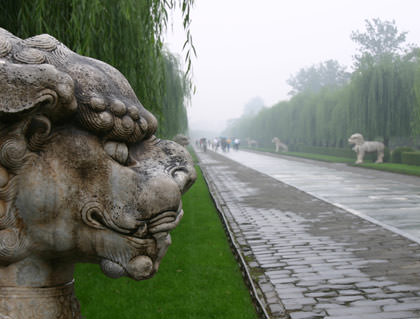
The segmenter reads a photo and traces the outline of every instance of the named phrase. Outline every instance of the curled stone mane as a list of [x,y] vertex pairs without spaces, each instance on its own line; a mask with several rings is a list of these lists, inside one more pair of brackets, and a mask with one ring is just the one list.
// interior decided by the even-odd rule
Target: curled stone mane
[[38,151],[41,144],[42,146],[47,139],[50,131],[50,121],[42,116],[34,116],[30,122],[35,123],[40,120],[44,122],[44,128],[40,125],[37,130],[31,132],[31,128],[29,128],[29,121],[21,128],[17,127],[14,129],[9,130],[8,134],[2,134],[0,138],[0,264],[8,264],[24,257],[28,254],[28,241],[25,235],[25,231],[20,226],[20,221],[14,204],[14,200],[18,190],[19,178],[19,171],[27,165],[31,165],[31,158],[38,156],[32,151]]
[[145,280],[154,276],[171,242],[170,231],[176,227],[183,216],[182,197],[195,180],[194,162],[186,149],[173,141],[161,140],[153,137],[158,125],[155,117],[142,106],[128,82],[120,72],[103,62],[76,54],[52,36],[45,34],[23,40],[0,28],[0,318],[81,319],[73,288],[75,263],[82,262],[99,264],[104,275],[113,278],[124,276],[137,280]]
[[[103,62],[76,54],[52,36],[44,34],[22,40],[4,29],[0,28],[0,65],[5,66],[0,71],[0,81],[10,81],[7,76],[7,72],[21,75],[27,85],[24,92],[20,91],[18,96],[12,92],[8,92],[7,99],[0,100],[0,144],[0,263],[8,263],[22,257],[27,253],[24,232],[18,227],[19,221],[13,203],[16,192],[20,169],[29,164],[32,157],[43,148],[50,136],[53,124],[72,123],[98,136],[103,140],[105,151],[123,165],[128,159],[128,145],[151,137],[156,132],[157,124],[155,117],[142,106],[129,84],[119,71]],[[35,102],[31,101],[40,83],[47,87]],[[22,64],[35,70],[29,79],[18,66]],[[21,94],[26,95],[26,103],[22,103]],[[60,83],[57,88],[54,83],[58,77]],[[13,66],[9,67],[10,62]]]
[[[135,143],[148,138],[155,133],[157,126],[156,118],[142,106],[129,84],[119,71],[103,62],[76,54],[52,36],[45,34],[36,36],[23,40],[0,28],[0,58],[16,64],[25,64],[41,66],[51,65],[64,75],[71,78],[70,83],[67,88],[61,88],[62,97],[71,99],[73,86],[76,100],[67,106],[67,112],[60,111],[61,115],[66,114],[64,118],[60,115],[60,120],[67,120],[74,114],[78,125],[91,132],[108,140],[118,141],[128,143]],[[11,105],[1,105],[0,114],[4,114],[4,108],[11,108]],[[51,115],[57,115],[58,109],[49,111]]]

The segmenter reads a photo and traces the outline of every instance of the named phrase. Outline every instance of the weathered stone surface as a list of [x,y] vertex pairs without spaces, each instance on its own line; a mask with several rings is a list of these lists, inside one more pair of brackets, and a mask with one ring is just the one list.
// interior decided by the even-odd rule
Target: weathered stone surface
[[[211,152],[198,154],[207,177],[224,201],[223,211],[232,226],[234,235],[247,248],[247,256],[270,268],[259,268],[259,276],[272,283],[278,298],[278,304],[283,304],[288,316],[272,314],[272,318],[319,318],[417,318],[420,311],[420,269],[419,265],[420,251],[419,244],[299,190],[266,175],[280,176],[299,188],[318,189],[317,181],[311,174],[319,170],[322,174],[326,171],[301,162],[289,164],[300,170],[294,175],[285,160],[276,161],[276,157],[259,156],[253,153],[239,151],[226,155],[263,172],[263,174]],[[349,185],[342,182],[343,186],[329,185],[331,193]],[[270,295],[268,305],[274,304],[274,296]],[[360,189],[366,187],[360,178]],[[333,174],[327,172],[328,181]]]
[[76,54],[48,34],[21,40],[0,27],[0,292],[0,318],[64,319],[81,317],[73,291],[73,269],[76,262],[100,263],[103,272],[112,278],[127,276],[137,280],[150,278],[158,270],[159,264],[171,242],[169,233],[179,222],[183,214],[181,207],[181,195],[191,186],[196,176],[191,158],[186,150],[174,142],[160,140],[154,136],[157,126],[156,118],[142,106],[125,78],[114,68],[100,61]]

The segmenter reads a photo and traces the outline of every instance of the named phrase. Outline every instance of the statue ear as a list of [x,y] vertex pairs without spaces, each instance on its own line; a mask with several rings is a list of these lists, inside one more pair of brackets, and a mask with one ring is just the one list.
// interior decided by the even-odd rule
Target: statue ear
[[0,59],[0,118],[19,118],[28,113],[37,112],[44,114],[53,121],[58,120],[71,114],[77,109],[77,103],[75,97],[73,80],[69,75],[57,70],[54,66],[47,64],[16,64]]

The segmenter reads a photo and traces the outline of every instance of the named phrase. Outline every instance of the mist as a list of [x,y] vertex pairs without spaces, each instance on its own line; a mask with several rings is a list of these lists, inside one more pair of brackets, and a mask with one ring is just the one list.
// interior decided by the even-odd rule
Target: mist
[[[196,91],[188,108],[189,126],[192,131],[203,130],[218,134],[224,129],[229,121],[242,116],[245,105],[255,97],[261,97],[266,108],[284,100],[289,100],[291,87],[287,84],[287,80],[301,69],[332,59],[351,71],[354,61],[353,57],[357,52],[357,47],[350,37],[352,31],[363,30],[366,19],[379,18],[385,20],[395,20],[399,30],[408,32],[406,41],[416,43],[420,37],[420,28],[418,28],[418,11],[420,3],[416,1],[373,0],[367,1],[340,1],[328,0],[314,1],[304,0],[289,2],[266,0],[258,2],[247,0],[238,0],[226,1],[217,0],[213,1],[197,1],[191,14],[192,18],[191,30],[194,44],[197,51],[197,57],[193,59],[193,80],[196,87]],[[166,44],[169,49],[182,57],[185,53],[182,49],[186,36],[181,28],[169,28],[166,39]],[[173,20],[181,19],[174,15]],[[174,26],[182,24],[174,22]]]

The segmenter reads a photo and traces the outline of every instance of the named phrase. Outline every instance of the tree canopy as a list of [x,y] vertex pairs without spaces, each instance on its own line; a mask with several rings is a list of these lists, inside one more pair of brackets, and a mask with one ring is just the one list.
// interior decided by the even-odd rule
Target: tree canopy
[[[181,71],[176,59],[165,51],[163,44],[163,33],[167,26],[169,12],[178,8],[183,12],[183,24],[186,34],[186,54],[185,59],[189,70],[191,66],[191,58],[195,51],[190,31],[190,11],[195,0],[61,0],[57,1],[43,0],[1,0],[0,5],[0,26],[22,38],[26,38],[37,34],[48,33],[55,37],[77,53],[102,60],[112,65],[122,72],[128,80],[142,103],[157,116],[160,123],[159,134],[168,138],[178,133],[182,128],[175,125],[170,129],[163,124],[171,120],[186,123],[186,113],[184,109],[174,115],[173,110],[180,110],[179,106],[171,103],[172,99],[167,95],[172,93],[185,96],[183,102],[188,99],[191,88],[191,82],[188,76]],[[184,84],[179,85],[172,81],[167,81],[168,77],[176,78]],[[173,101],[182,101],[175,97]]]
[[366,139],[382,139],[387,146],[391,139],[405,139],[418,137],[420,132],[420,49],[413,46],[404,46],[406,32],[399,32],[394,22],[382,21],[374,18],[372,22],[366,20],[367,31],[363,33],[358,31],[352,33],[352,38],[361,45],[359,63],[353,73],[349,75],[334,59],[301,70],[287,82],[292,86],[292,98],[288,101],[283,101],[250,117],[243,117],[231,123],[224,134],[241,138],[250,137],[257,140],[260,145],[271,146],[271,139],[275,136],[291,146],[296,145],[338,147],[346,147],[348,137],[355,132],[362,133]]
[[381,59],[387,57],[393,57],[403,53],[403,52],[406,47],[404,46],[406,39],[407,32],[400,32],[397,27],[395,21],[383,21],[379,18],[375,18],[370,21],[365,19],[365,23],[366,31],[353,31],[351,34],[351,39],[359,45],[358,49],[359,53],[354,56],[357,65],[364,58],[368,57],[377,62]]
[[262,98],[258,96],[256,96],[248,101],[244,106],[243,111],[243,115],[247,116],[252,115],[256,115],[264,106],[264,102]]
[[313,65],[307,68],[303,68],[294,75],[289,78],[287,82],[293,89],[288,93],[291,95],[295,95],[304,91],[317,92],[321,90],[321,88],[328,86],[333,86],[338,87],[348,82],[349,78],[349,73],[346,72],[346,67],[342,66],[335,60],[328,60],[315,65]]

